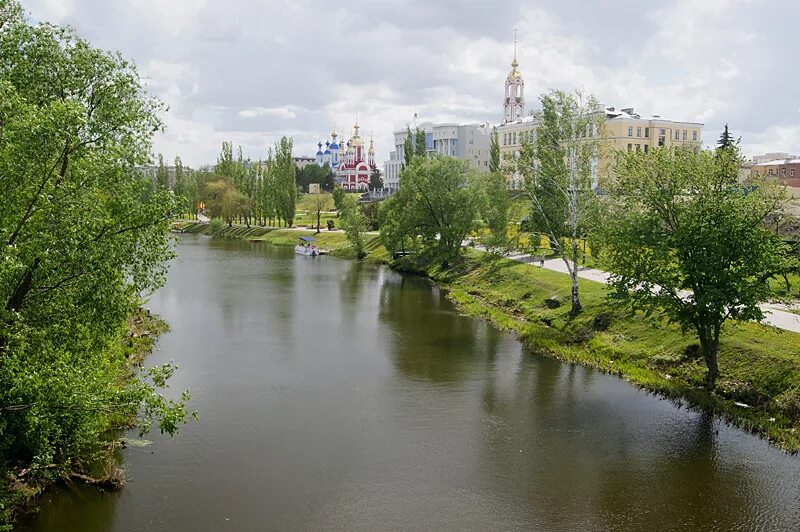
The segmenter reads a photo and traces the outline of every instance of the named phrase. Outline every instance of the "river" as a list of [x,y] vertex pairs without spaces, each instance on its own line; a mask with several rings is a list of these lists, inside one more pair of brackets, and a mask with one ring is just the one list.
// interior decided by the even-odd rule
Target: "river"
[[172,325],[147,362],[154,364],[173,359],[180,367],[172,381],[172,390],[192,389],[191,407],[201,416],[173,438],[150,434],[151,445],[129,447],[123,452],[129,482],[120,493],[103,494],[91,489],[52,489],[42,498],[40,512],[19,524],[22,530],[96,531],[343,530],[528,530],[641,529],[800,530],[800,458],[782,453],[750,434],[641,391],[621,379],[526,352],[514,336],[497,330],[485,322],[459,315],[441,291],[423,279],[400,275],[382,267],[323,257],[296,256],[290,248],[188,235],[181,238],[166,284],[148,304]]

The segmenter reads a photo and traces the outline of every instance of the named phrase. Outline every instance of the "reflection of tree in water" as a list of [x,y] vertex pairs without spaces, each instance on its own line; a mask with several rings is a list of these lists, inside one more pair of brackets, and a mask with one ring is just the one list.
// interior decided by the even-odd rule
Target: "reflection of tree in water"
[[633,449],[626,458],[626,467],[608,471],[599,487],[596,508],[598,515],[610,526],[622,523],[635,528],[662,528],[666,523],[675,528],[698,530],[722,530],[768,528],[785,530],[786,524],[765,526],[763,508],[772,507],[773,513],[770,518],[782,519],[787,506],[771,497],[775,494],[765,491],[758,478],[747,466],[748,461],[744,455],[722,456],[717,442],[719,423],[710,413],[699,413],[687,430],[670,434],[668,439],[646,453]]
[[[743,523],[764,525],[753,519],[761,506],[773,507],[778,515],[781,502],[762,500],[772,498],[747,467],[744,455],[719,460],[716,424],[711,416],[687,414],[653,406],[650,399],[642,405],[642,396],[615,379],[597,374],[594,380],[586,373],[596,374],[590,369],[568,365],[549,359],[529,355],[522,358],[512,383],[504,385],[496,371],[487,378],[483,395],[485,421],[482,425],[484,448],[480,455],[479,473],[499,496],[516,498],[512,505],[525,514],[519,518],[546,528],[661,529],[667,524],[693,529],[731,529]],[[743,467],[729,466],[744,461]]]
[[391,350],[394,366],[404,375],[411,378],[430,380],[436,382],[462,382],[479,368],[478,362],[486,356],[486,346],[479,338],[486,335],[480,334],[480,324],[475,320],[459,315],[442,294],[425,279],[410,276],[394,275],[382,283],[379,312],[379,319],[392,334]]

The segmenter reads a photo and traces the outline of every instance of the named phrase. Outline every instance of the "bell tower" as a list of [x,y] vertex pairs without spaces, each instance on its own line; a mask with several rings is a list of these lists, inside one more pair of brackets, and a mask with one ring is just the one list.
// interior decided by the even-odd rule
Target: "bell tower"
[[517,47],[517,36],[515,28],[514,43],[514,53],[511,70],[507,77],[505,84],[504,111],[504,123],[511,123],[523,118],[525,106],[524,95],[524,81],[518,69],[518,64],[516,55]]

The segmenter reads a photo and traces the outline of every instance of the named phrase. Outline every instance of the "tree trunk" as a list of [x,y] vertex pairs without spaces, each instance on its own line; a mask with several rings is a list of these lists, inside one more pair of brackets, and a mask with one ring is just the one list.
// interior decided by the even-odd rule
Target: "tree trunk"
[[699,328],[698,335],[701,345],[701,349],[707,368],[707,387],[710,389],[714,387],[719,373],[717,357],[719,338],[719,326],[712,332],[711,327],[707,328]]

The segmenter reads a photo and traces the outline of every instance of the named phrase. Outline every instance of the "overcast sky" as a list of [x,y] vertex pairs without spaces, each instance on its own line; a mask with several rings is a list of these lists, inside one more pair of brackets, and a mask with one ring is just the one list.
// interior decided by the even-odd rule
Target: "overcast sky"
[[498,122],[502,114],[503,84],[512,60],[514,27],[519,31],[518,61],[526,83],[528,110],[535,106],[538,94],[552,88],[587,90],[606,104],[673,119],[704,122],[704,144],[713,144],[726,121],[749,154],[771,151],[800,152],[800,69],[797,25],[800,3],[796,0],[604,0],[563,0],[496,2],[485,0],[349,0],[345,2],[298,0],[22,0],[32,19],[68,24],[99,47],[116,50],[136,62],[151,91],[171,107],[165,118],[167,132],[156,139],[154,149],[170,160],[179,154],[191,166],[214,162],[224,139],[242,145],[245,155],[258,160],[281,135],[294,137],[296,155],[314,155],[317,141],[326,139],[334,124],[348,136],[357,113],[363,136],[373,131],[379,162],[387,157],[392,145],[392,130],[404,127],[416,113],[424,121]]

